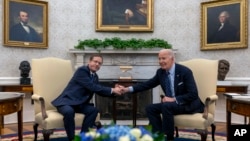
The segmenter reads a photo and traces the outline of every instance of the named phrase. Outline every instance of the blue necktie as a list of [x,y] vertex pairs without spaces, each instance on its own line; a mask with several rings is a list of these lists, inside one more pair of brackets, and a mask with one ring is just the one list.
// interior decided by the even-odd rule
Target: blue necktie
[[95,80],[95,74],[93,72],[91,75],[91,81],[94,82]]
[[167,72],[166,75],[166,94],[164,94],[168,97],[172,97],[171,86],[170,78],[169,74],[171,73]]

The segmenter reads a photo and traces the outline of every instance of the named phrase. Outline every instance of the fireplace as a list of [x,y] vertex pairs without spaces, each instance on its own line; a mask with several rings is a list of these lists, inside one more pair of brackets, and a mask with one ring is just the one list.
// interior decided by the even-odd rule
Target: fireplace
[[[114,121],[119,120],[129,120],[133,119],[134,120],[147,119],[145,111],[145,108],[147,105],[152,103],[152,89],[137,93],[131,93],[125,94],[121,96],[116,96],[111,98],[109,97],[104,97],[96,95],[95,96],[95,106],[99,109],[100,115],[101,120],[108,120],[113,119]],[[146,80],[134,80],[136,79],[123,81],[119,80],[115,80],[113,79],[111,80],[101,80],[102,85],[113,87],[115,84],[119,84],[124,86],[128,86],[145,81]]]
[[[89,58],[92,54],[100,53],[103,57],[103,63],[101,69],[97,72],[100,80],[106,85],[113,86],[114,84],[113,80],[117,80],[122,76],[121,66],[127,66],[124,68],[131,68],[129,71],[133,80],[146,80],[154,76],[156,71],[159,67],[158,60],[158,54],[159,50],[112,50],[106,49],[99,52],[95,50],[84,50],[70,49],[69,52],[74,56],[74,60],[73,60],[75,68],[83,65],[87,65]],[[136,94],[137,98],[133,99],[137,101],[136,109],[137,113],[132,115],[136,115],[137,119],[141,119],[145,118],[145,106],[149,103],[160,103],[160,96],[162,93],[160,86],[158,86],[151,90]],[[117,109],[117,119],[127,119],[127,118],[131,119],[131,111],[126,110],[131,108],[131,106],[136,106],[129,100],[125,101],[132,96],[127,94],[127,97],[121,97],[124,101],[119,102],[114,106],[118,106],[119,112]],[[97,100],[94,99],[93,103],[101,101],[102,105],[99,105],[102,113],[102,119],[112,119],[112,113],[114,113],[113,104],[113,99],[107,98],[101,98],[101,99],[97,97]],[[109,80],[109,82],[107,81],[104,82],[103,80]],[[117,97],[118,101],[120,98]],[[138,123],[141,121],[139,120]]]

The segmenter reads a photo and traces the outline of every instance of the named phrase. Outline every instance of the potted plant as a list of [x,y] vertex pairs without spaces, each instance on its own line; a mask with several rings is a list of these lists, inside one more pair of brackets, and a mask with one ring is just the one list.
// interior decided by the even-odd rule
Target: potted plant
[[104,40],[96,39],[98,38],[91,39],[79,40],[77,45],[73,48],[77,49],[81,49],[83,50],[86,48],[84,47],[93,48],[97,50],[101,50],[111,46],[114,49],[120,49],[124,50],[130,48],[134,50],[136,50],[144,48],[151,48],[149,49],[156,48],[167,48],[171,49],[172,47],[173,46],[166,41],[162,39],[153,38],[148,40],[132,38],[130,39],[124,40],[118,37],[113,37],[115,38],[105,38]]

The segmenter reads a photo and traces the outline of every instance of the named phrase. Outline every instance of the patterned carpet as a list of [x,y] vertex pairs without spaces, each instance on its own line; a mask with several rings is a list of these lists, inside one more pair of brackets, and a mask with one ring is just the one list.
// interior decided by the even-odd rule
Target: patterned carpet
[[[175,139],[175,141],[198,141],[200,140],[200,136],[196,133],[191,131],[186,131],[180,130],[182,131],[179,131],[180,136],[179,139]],[[55,132],[54,133],[54,134],[50,136],[55,140],[53,141],[62,141],[66,139],[61,139],[66,136],[66,135],[65,131],[59,130]],[[17,136],[12,134],[8,135],[3,135],[0,139],[2,141],[18,141]],[[33,141],[33,137],[34,137],[32,132],[25,132],[23,136],[23,141]],[[226,141],[226,139],[225,134],[221,134],[217,133],[215,137],[215,140],[218,141]],[[38,135],[38,140],[43,140],[42,134],[40,132]],[[212,141],[210,133],[207,138],[207,141]],[[79,132],[79,130],[77,130],[76,133],[77,135]]]

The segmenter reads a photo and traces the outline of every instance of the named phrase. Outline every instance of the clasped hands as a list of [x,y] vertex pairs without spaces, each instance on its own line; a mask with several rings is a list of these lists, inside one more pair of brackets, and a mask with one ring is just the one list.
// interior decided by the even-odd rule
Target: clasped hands
[[129,92],[129,88],[127,87],[121,86],[123,85],[116,84],[114,88],[112,88],[112,93],[116,94],[117,95],[122,95]]

